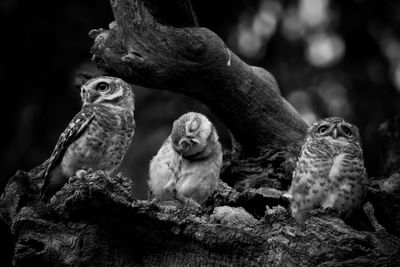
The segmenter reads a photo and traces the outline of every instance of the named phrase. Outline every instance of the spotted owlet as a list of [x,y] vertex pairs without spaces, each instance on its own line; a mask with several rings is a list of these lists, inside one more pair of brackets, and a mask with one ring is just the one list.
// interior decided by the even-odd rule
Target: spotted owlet
[[41,200],[46,201],[68,181],[69,177],[81,174],[89,169],[96,170],[103,170],[112,175],[119,166],[131,142],[135,130],[134,111],[134,96],[130,85],[118,78],[106,76],[102,76],[88,80],[81,88],[81,96],[83,103],[82,108],[61,135],[51,156],[44,177],[44,182],[41,191]]
[[306,141],[302,148],[293,176],[291,187],[287,195],[291,201],[292,216],[300,223],[305,220],[306,211],[319,207],[325,208],[330,208],[336,211],[342,211],[347,216],[362,205],[366,192],[367,175],[364,165],[359,133],[357,127],[340,118],[334,117],[318,120],[310,126],[307,132]]
[[152,193],[158,198],[162,200],[169,200],[173,198],[175,194],[193,199],[200,204],[204,202],[216,189],[218,185],[220,170],[222,163],[222,152],[215,127],[204,115],[197,113],[191,112],[183,115],[173,123],[173,128],[170,136],[166,139],[158,152],[151,161],[150,166],[148,184]]

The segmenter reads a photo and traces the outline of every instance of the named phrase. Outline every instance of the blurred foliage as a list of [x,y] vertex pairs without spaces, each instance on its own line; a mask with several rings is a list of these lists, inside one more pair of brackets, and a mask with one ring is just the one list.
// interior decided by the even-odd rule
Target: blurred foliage
[[[379,146],[377,138],[378,127],[385,119],[400,113],[399,97],[400,85],[400,1],[358,0],[335,1],[323,0],[299,0],[285,1],[271,0],[249,1],[239,0],[231,1],[192,0],[200,25],[209,28],[218,34],[234,52],[250,64],[264,67],[276,76],[283,94],[296,108],[308,123],[325,116],[342,116],[360,127],[369,175],[379,175]],[[79,93],[73,85],[74,73],[78,70],[91,70],[89,51],[92,41],[86,34],[93,28],[106,28],[113,18],[108,1],[80,1],[76,0],[57,2],[52,1],[2,0],[0,4],[0,19],[2,27],[2,58],[0,62],[0,77],[3,103],[1,107],[3,123],[2,137],[0,141],[1,185],[19,168],[28,169],[38,165],[50,155],[58,137],[80,107]],[[192,110],[203,112],[216,122],[225,145],[229,145],[227,133],[223,126],[208,110],[205,106],[190,98],[169,92],[137,88],[135,92],[137,129],[132,146],[121,169],[136,181],[138,197],[145,198],[148,163],[170,131],[172,122],[183,113]]]

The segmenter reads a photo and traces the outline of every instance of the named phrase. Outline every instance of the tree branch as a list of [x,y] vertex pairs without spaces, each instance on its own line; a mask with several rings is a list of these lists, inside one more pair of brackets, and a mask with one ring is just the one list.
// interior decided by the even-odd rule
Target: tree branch
[[286,151],[289,157],[297,157],[306,131],[306,125],[295,110],[282,97],[274,77],[264,69],[247,65],[232,52],[217,35],[205,28],[185,28],[180,25],[170,25],[165,19],[158,17],[159,13],[152,11],[159,10],[160,1],[164,6],[175,1],[117,0],[111,2],[116,23],[112,24],[109,30],[93,30],[90,35],[95,39],[92,49],[93,58],[97,65],[112,74],[119,76],[132,83],[151,88],[169,90],[185,94],[195,98],[208,105],[211,109],[221,120],[225,122],[245,151],[256,155],[265,150],[274,151]]

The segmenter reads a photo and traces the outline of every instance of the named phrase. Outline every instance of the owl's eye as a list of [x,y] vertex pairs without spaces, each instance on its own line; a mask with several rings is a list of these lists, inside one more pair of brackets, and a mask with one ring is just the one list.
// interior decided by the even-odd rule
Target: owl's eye
[[195,119],[191,122],[190,127],[190,131],[194,131],[198,129],[200,125],[200,122],[196,119]]
[[342,130],[345,135],[349,137],[352,136],[352,132],[350,128],[347,126],[342,126]]
[[101,82],[96,85],[96,90],[100,92],[104,92],[108,90],[109,89],[109,85],[105,82]]
[[329,128],[327,125],[323,125],[319,127],[317,131],[319,134],[322,134],[326,132]]

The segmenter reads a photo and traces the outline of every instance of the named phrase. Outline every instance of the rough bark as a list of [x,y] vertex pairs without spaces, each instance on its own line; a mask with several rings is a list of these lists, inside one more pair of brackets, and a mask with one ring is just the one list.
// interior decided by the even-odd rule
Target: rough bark
[[388,175],[395,173],[400,173],[400,164],[399,166],[400,158],[400,115],[385,122],[380,126],[379,131],[379,135],[381,146],[383,162],[382,167],[383,174]]
[[369,193],[369,197],[374,207],[376,215],[380,222],[386,229],[388,231],[400,237],[400,115],[388,120],[381,125],[379,129],[379,134],[382,153],[382,172],[384,176],[375,179],[371,181],[371,189]]
[[212,265],[271,266],[354,266],[367,265],[378,266],[400,265],[400,239],[382,230],[375,232],[355,230],[331,214],[315,211],[304,226],[297,225],[286,208],[288,204],[279,190],[263,188],[246,190],[239,193],[222,182],[217,192],[207,203],[206,207],[200,208],[175,201],[165,202],[135,200],[131,192],[132,183],[130,179],[120,175],[110,177],[101,172],[92,173],[67,185],[53,197],[48,206],[38,201],[38,187],[30,181],[31,175],[20,170],[9,182],[1,201],[1,223],[6,225],[13,237],[14,245],[13,263],[18,266],[132,266],[136,265],[153,266],[182,266]]

